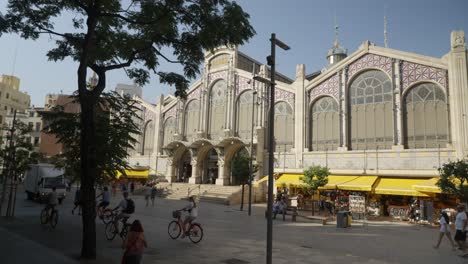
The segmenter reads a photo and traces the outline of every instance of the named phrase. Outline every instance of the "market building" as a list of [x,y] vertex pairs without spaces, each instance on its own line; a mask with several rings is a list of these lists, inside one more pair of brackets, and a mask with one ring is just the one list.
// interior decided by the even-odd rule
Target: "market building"
[[[324,70],[308,73],[303,63],[296,66],[296,76],[292,79],[277,72],[274,110],[275,116],[275,173],[283,175],[276,181],[288,186],[300,185],[300,176],[304,169],[314,165],[327,166],[331,171],[330,184],[335,190],[365,192],[384,197],[386,204],[390,200],[403,200],[395,197],[434,197],[439,190],[435,187],[433,178],[438,177],[437,168],[448,161],[465,157],[468,153],[468,122],[466,118],[468,95],[467,51],[464,31],[452,31],[449,52],[440,59],[378,46],[366,40],[352,55],[336,41],[327,56],[328,64]],[[155,105],[139,99],[142,106],[142,143],[138,151],[130,159],[131,163],[147,164],[153,174],[163,175],[169,182],[182,181],[197,184],[233,185],[238,183],[231,176],[230,162],[239,151],[249,151],[252,143],[252,155],[259,169],[255,178],[261,182],[267,170],[267,142],[268,86],[253,80],[254,74],[269,79],[269,68],[234,48],[223,47],[206,54],[201,78],[193,83],[184,99],[161,95]]]

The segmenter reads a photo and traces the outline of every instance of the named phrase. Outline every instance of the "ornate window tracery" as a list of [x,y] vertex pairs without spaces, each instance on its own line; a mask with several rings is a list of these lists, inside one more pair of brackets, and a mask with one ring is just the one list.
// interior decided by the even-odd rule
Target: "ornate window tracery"
[[377,70],[369,70],[358,75],[352,82],[349,89],[349,130],[350,134],[349,139],[349,147],[353,150],[378,149],[390,149],[393,144],[393,105],[392,84],[389,78],[384,72]]
[[254,98],[252,89],[244,92],[239,96],[237,106],[237,117],[236,115],[237,132],[238,136],[244,139],[250,139],[251,135],[251,131],[253,128],[252,112],[253,110],[253,102]]
[[175,134],[177,130],[177,126],[176,122],[175,117],[168,117],[164,123],[164,127],[163,142],[163,146],[165,146],[172,142],[174,137],[173,135]]
[[186,140],[189,141],[195,136],[198,128],[198,124],[200,115],[199,113],[200,111],[199,106],[200,108],[199,100],[191,100],[186,107],[185,114],[185,129],[184,133],[186,137]]
[[275,142],[275,152],[284,152],[287,151],[288,153],[293,146],[294,142],[294,125],[293,110],[291,106],[287,103],[283,101],[276,103],[275,108],[275,121],[274,126],[275,132],[274,130]]
[[449,142],[448,115],[446,97],[442,89],[433,83],[423,83],[413,87],[405,96],[403,108],[404,114],[404,125],[405,131],[404,136],[404,140],[406,147],[411,149],[432,148],[444,147]]
[[310,132],[310,149],[315,151],[334,150],[338,149],[340,138],[340,128],[339,107],[337,102],[331,97],[327,96],[319,99],[314,103],[311,109]]
[[209,101],[209,115],[208,134],[211,139],[216,139],[221,136],[222,136],[222,132],[224,128],[225,115],[226,109],[225,110],[226,100],[226,96],[227,84],[225,80],[218,80],[212,87],[210,92]]

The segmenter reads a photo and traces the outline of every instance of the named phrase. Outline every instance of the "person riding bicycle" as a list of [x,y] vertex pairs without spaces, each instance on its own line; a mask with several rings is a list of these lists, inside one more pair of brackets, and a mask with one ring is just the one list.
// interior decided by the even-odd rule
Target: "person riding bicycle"
[[186,229],[187,231],[190,227],[190,224],[197,218],[198,214],[198,209],[194,196],[191,196],[189,199],[189,204],[179,211],[188,211],[189,213],[190,214],[186,216],[182,225],[183,232],[181,238],[184,238],[186,234]]
[[124,199],[120,202],[118,206],[113,209],[114,212],[120,208],[120,212],[115,218],[115,223],[118,228],[119,221],[121,218],[123,222],[127,219],[131,217],[131,214],[133,214],[135,210],[135,204],[133,200],[128,198],[128,192],[124,192],[123,195]]
[[58,195],[56,191],[56,187],[52,187],[52,192],[48,194],[48,199],[47,203],[46,208],[50,210],[49,214],[50,213],[54,210],[55,210],[55,206],[58,205],[59,201],[58,200]]
[[97,207],[98,211],[100,209],[102,210],[106,208],[110,203],[110,193],[108,189],[108,187],[104,187],[102,192],[96,198],[102,197],[101,201],[98,205]]

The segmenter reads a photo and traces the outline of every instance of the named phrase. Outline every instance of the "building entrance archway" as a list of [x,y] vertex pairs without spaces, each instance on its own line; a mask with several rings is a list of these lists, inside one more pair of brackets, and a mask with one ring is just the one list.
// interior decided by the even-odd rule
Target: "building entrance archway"
[[180,159],[177,163],[176,182],[183,182],[187,183],[192,174],[191,155],[189,150],[185,148],[185,152],[182,155]]

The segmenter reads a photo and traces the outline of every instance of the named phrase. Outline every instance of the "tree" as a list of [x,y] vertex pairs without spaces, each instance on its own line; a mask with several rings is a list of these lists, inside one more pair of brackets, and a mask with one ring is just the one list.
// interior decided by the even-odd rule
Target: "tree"
[[232,169],[232,176],[242,185],[241,200],[241,205],[240,210],[243,210],[245,184],[247,184],[249,179],[250,171],[250,159],[245,153],[241,152],[239,152],[234,158],[231,165]]
[[[96,162],[98,174],[97,173],[96,184],[105,184],[116,178],[117,172],[118,171],[125,175],[125,169],[129,168],[128,160],[128,149],[133,149],[137,141],[134,136],[140,134],[138,122],[141,118],[137,115],[138,111],[137,102],[133,100],[128,96],[121,96],[114,92],[109,93],[104,93],[100,98],[100,110],[96,112],[96,139],[100,144],[96,154],[97,158]],[[79,179],[80,171],[80,136],[81,126],[79,113],[70,113],[65,111],[63,106],[56,106],[48,113],[44,115],[44,119],[48,125],[43,129],[46,133],[57,136],[57,143],[62,143],[64,148],[61,153],[53,157],[52,161],[57,167],[65,169],[66,175],[70,176],[72,181]],[[69,103],[76,103],[76,101],[72,101]]]
[[443,193],[446,193],[455,195],[462,201],[466,203],[468,202],[468,162],[465,160],[459,160],[455,161],[452,161],[445,164],[439,169],[440,178],[437,183]]
[[[19,119],[14,119],[10,128],[6,127],[7,131],[4,143],[4,147],[0,152],[2,171],[2,179],[3,185],[0,200],[0,215],[2,210],[2,206],[5,200],[7,182],[9,179],[12,187],[17,181],[18,177],[24,174],[29,169],[29,165],[38,163],[40,156],[38,153],[33,151],[33,146],[31,142],[30,132],[32,132],[32,127],[23,123]],[[11,211],[13,207],[12,200],[16,199],[12,196],[11,189],[10,191],[9,203],[7,215],[11,215]],[[16,190],[14,195],[16,196]]]
[[304,170],[304,175],[305,176],[301,177],[301,181],[306,185],[306,189],[312,196],[312,214],[314,214],[314,206],[313,199],[315,191],[320,187],[325,186],[328,182],[328,176],[330,173],[328,168],[317,165],[318,166],[314,166],[307,168],[309,169]]
[[[134,0],[130,1],[108,0],[9,0],[6,13],[0,16],[0,32],[17,33],[26,39],[37,39],[42,33],[55,38],[55,45],[47,54],[48,60],[61,61],[70,58],[78,63],[77,73],[78,97],[81,107],[80,167],[81,173],[81,189],[83,201],[83,235],[81,257],[94,259],[96,257],[95,202],[95,191],[93,187],[97,176],[97,158],[96,124],[93,118],[99,98],[106,86],[106,73],[113,70],[124,69],[130,78],[142,86],[148,82],[150,72],[157,74],[162,83],[175,85],[177,96],[185,97],[188,84],[187,78],[194,78],[199,72],[200,65],[204,58],[204,50],[211,50],[221,45],[241,45],[256,33],[249,23],[249,16],[237,3],[226,0],[163,0],[159,1],[149,0]],[[183,68],[184,76],[173,72],[158,71],[160,60],[181,64]],[[86,83],[89,68],[98,75],[97,85],[92,89],[88,89]],[[54,28],[56,24],[67,25],[63,20],[69,18],[74,29],[69,32],[60,32]],[[168,51],[172,52],[172,56],[164,55]],[[57,24],[58,17],[62,20]]]

